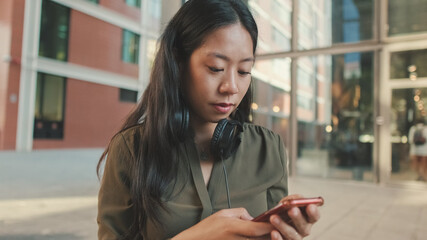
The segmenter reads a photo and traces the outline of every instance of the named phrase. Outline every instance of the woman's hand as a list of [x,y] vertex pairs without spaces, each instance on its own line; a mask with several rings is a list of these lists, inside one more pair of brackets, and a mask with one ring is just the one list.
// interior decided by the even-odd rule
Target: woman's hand
[[[271,240],[298,240],[302,239],[310,234],[311,230],[313,224],[319,220],[320,216],[317,206],[313,204],[311,204],[306,207],[306,212],[303,214],[298,207],[291,208],[288,212],[288,214],[292,221],[292,224],[287,223],[277,215],[271,215],[270,220],[271,224],[277,229],[271,232]],[[282,201],[299,198],[303,197],[300,195],[290,195],[280,200]]]
[[270,223],[255,222],[249,221],[253,218],[249,214],[245,208],[235,208],[233,209],[228,209],[222,210],[208,217],[192,227],[182,232],[173,238],[172,240],[180,240],[203,239],[207,240],[212,239],[252,239],[270,239],[270,235],[274,228]]

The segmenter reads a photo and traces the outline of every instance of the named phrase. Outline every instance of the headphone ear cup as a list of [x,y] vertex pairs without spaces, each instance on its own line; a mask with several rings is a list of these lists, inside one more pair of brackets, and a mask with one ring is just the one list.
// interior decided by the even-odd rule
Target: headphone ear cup
[[241,141],[240,134],[243,130],[243,128],[240,122],[233,120],[222,119],[218,123],[215,129],[211,142],[211,152],[214,156],[216,160],[225,159],[231,156],[231,154],[235,152]]
[[221,157],[222,153],[221,152],[220,141],[221,135],[222,137],[223,130],[228,121],[226,120],[228,119],[223,119],[219,121],[214,131],[213,136],[211,142],[211,152],[214,156],[216,160],[217,159]]
[[185,106],[182,106],[181,110],[176,112],[174,118],[176,119],[174,119],[177,125],[177,131],[176,129],[177,136],[180,141],[182,141],[185,139],[189,124],[189,112]]

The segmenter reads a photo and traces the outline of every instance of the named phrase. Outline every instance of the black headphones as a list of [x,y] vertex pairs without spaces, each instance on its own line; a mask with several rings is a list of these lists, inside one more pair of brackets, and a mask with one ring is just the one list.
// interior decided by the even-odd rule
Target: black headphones
[[238,121],[234,120],[222,119],[218,123],[214,131],[213,136],[211,142],[211,152],[217,160],[223,160],[229,158],[237,149],[241,142],[241,138],[240,134],[243,130],[242,124]]
[[[211,152],[216,160],[223,160],[229,158],[237,149],[240,144],[241,140],[240,132],[243,132],[243,126],[238,120],[221,119],[218,123],[214,131],[211,141]],[[174,116],[175,123],[177,127],[177,135],[180,140],[184,140],[186,136],[188,130],[189,124],[189,112],[184,106],[181,110],[176,112]]]

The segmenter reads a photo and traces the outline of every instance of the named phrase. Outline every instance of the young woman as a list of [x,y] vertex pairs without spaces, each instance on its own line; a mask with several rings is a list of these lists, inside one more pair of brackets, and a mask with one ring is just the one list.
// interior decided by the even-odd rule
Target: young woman
[[286,223],[277,215],[272,216],[269,223],[251,222],[251,218],[273,207],[283,199],[296,197],[287,195],[287,163],[283,143],[278,135],[264,128],[249,123],[251,100],[251,73],[257,41],[257,26],[246,5],[240,0],[189,0],[177,13],[169,23],[161,37],[159,50],[154,63],[149,84],[136,110],[130,115],[119,133],[114,136],[98,164],[98,170],[105,156],[106,160],[99,197],[98,217],[99,239],[248,239],[301,239],[309,234],[311,226],[320,218],[316,206],[310,204],[304,216],[297,207],[288,211],[293,221],[292,225]]

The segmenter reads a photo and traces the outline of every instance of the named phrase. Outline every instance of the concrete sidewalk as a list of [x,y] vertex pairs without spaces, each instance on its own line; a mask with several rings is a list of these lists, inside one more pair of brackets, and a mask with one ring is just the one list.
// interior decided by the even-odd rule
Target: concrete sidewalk
[[[34,151],[30,153],[0,152],[0,240],[37,240],[46,239],[59,240],[96,239],[96,214],[97,194],[99,183],[95,172],[96,164],[103,149],[80,149],[71,150]],[[307,178],[290,178],[290,193],[299,193],[305,196],[324,196],[325,204],[321,209],[322,219],[312,228],[312,235],[305,239],[328,240],[358,240],[362,239],[383,240],[427,240],[427,189],[411,189],[381,186],[371,183],[367,183]]]

